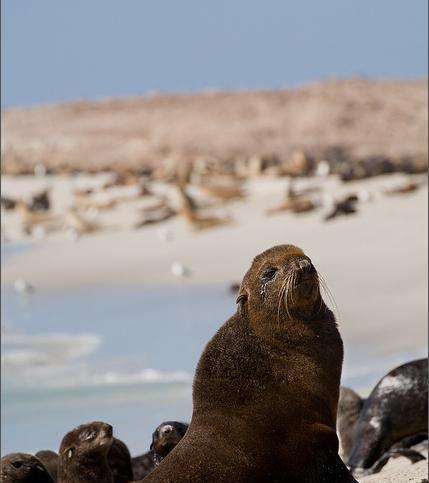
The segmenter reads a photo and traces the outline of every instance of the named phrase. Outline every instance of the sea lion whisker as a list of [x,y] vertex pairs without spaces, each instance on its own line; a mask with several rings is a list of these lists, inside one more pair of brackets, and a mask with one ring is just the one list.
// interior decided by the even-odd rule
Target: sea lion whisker
[[295,271],[292,275],[291,280],[292,278],[291,284],[292,288],[291,293],[291,299],[293,305],[294,303],[294,299],[293,294],[294,296],[294,290],[296,283],[296,275]]
[[287,313],[289,319],[291,319],[291,316],[289,310],[289,300],[291,281],[291,277],[290,275],[287,279],[287,283],[285,293],[285,297],[284,297],[286,313]]
[[283,297],[285,292],[288,279],[288,277],[286,277],[282,284],[280,291],[278,302],[277,311],[277,326],[280,327],[280,311],[282,300]]
[[317,276],[320,284],[324,291],[327,297],[333,306],[333,308],[336,313],[338,317],[338,320],[341,320],[340,312],[339,311],[338,306],[327,284],[322,275],[318,272],[317,271]]

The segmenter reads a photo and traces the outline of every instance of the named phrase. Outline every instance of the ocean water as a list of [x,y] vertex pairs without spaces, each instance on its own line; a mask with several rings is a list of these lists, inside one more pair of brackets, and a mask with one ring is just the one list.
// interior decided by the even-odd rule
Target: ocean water
[[[44,292],[36,290],[30,294],[20,294],[10,288],[2,288],[1,387],[1,454],[16,451],[32,452],[42,449],[58,449],[62,436],[76,425],[93,420],[102,420],[112,424],[116,436],[124,440],[133,454],[141,454],[149,448],[152,431],[163,420],[189,421],[192,413],[192,379],[196,364],[205,345],[218,328],[235,310],[234,296],[223,285],[206,287],[147,290],[112,288]],[[356,389],[373,385],[390,367],[424,354],[396,354],[390,357],[369,358],[364,347],[354,346],[352,353],[346,353],[342,382]],[[2,248],[2,264],[10,256],[27,247],[8,245]]]

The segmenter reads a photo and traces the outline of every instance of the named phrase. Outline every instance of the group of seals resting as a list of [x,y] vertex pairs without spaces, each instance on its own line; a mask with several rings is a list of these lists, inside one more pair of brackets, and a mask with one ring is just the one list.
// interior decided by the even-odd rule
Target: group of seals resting
[[[110,483],[125,483],[144,478],[148,474],[162,461],[177,444],[186,432],[188,424],[175,421],[167,421],[160,424],[153,433],[150,449],[147,453],[132,458],[126,444],[115,437],[110,438],[111,426],[103,422],[93,422],[80,425],[65,435],[62,441],[59,456],[55,451],[45,450],[39,451],[34,455],[22,453],[11,453],[1,458],[0,483],[56,483],[61,481],[58,477],[58,470],[60,466],[63,480],[80,482],[91,481]],[[95,474],[91,469],[92,465],[97,466]],[[98,480],[90,479],[94,477]]]
[[[4,456],[1,460],[1,483],[84,483],[88,482],[107,483],[124,483],[132,481],[131,459],[128,450],[124,444],[118,446],[118,451],[112,453],[110,460],[107,459],[114,442],[112,426],[102,422],[94,422],[81,425],[66,434],[63,439],[60,446],[59,455],[53,452],[42,451],[38,453],[38,457],[27,454],[15,453]],[[124,475],[124,464],[126,472],[127,461],[130,472]],[[124,447],[128,455],[128,461],[123,456]]]
[[190,482],[281,483],[343,483],[356,481],[338,455],[338,441],[336,433],[336,416],[343,356],[343,345],[332,313],[325,304],[321,296],[317,271],[302,250],[292,245],[282,245],[270,249],[257,256],[242,282],[237,302],[238,310],[218,331],[204,350],[197,367],[193,388],[193,414],[189,428],[182,440],[163,462],[145,478],[144,482],[181,483]]

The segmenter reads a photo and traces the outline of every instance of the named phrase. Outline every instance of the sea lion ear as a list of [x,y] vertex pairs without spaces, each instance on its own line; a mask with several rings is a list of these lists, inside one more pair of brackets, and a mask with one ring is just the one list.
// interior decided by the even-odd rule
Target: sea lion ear
[[240,313],[242,312],[244,308],[244,304],[246,303],[248,299],[248,295],[246,292],[242,291],[243,292],[240,292],[236,300],[236,302],[238,305],[238,312]]

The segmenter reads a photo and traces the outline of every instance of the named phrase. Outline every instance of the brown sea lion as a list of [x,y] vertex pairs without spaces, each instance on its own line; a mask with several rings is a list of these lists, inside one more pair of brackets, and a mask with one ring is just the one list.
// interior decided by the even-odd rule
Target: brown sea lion
[[113,437],[113,441],[107,456],[107,461],[113,475],[113,483],[127,483],[134,480],[134,476],[133,472],[130,452],[126,444],[122,441]]
[[34,454],[43,464],[48,471],[54,481],[57,482],[58,464],[58,455],[56,452],[49,450],[41,450]]
[[53,479],[41,461],[36,457],[32,455],[23,453],[11,453],[1,457],[0,468],[0,479],[1,483],[54,483]]
[[336,433],[336,419],[343,354],[343,344],[332,313],[323,301],[319,288],[319,276],[311,261],[302,250],[291,245],[280,245],[272,248],[257,256],[242,282],[238,299],[238,310],[218,331],[208,344],[199,361],[193,385],[193,415],[188,431],[175,448],[144,481],[148,483],[211,483],[233,482],[238,483],[343,483],[356,481],[338,456],[338,439]]
[[106,483],[114,483],[113,474],[108,464],[108,454],[113,442],[113,433],[112,426],[103,422],[91,422],[77,427],[65,435],[61,443],[59,452],[58,479],[58,483],[85,483],[89,482]]
[[[379,381],[366,400],[359,417],[353,437],[355,442],[348,463],[353,472],[372,467],[393,444],[396,453],[406,446],[403,441],[406,438],[427,433],[428,429],[428,384],[428,359],[420,359],[402,365],[392,370]],[[410,457],[409,452],[405,451],[404,455]],[[403,440],[399,445],[394,444]]]
[[183,186],[177,185],[182,204],[180,212],[189,224],[194,228],[198,230],[202,230],[208,228],[210,228],[221,225],[232,221],[226,218],[220,218],[216,216],[209,216],[203,215],[199,213],[194,201],[186,192]]

